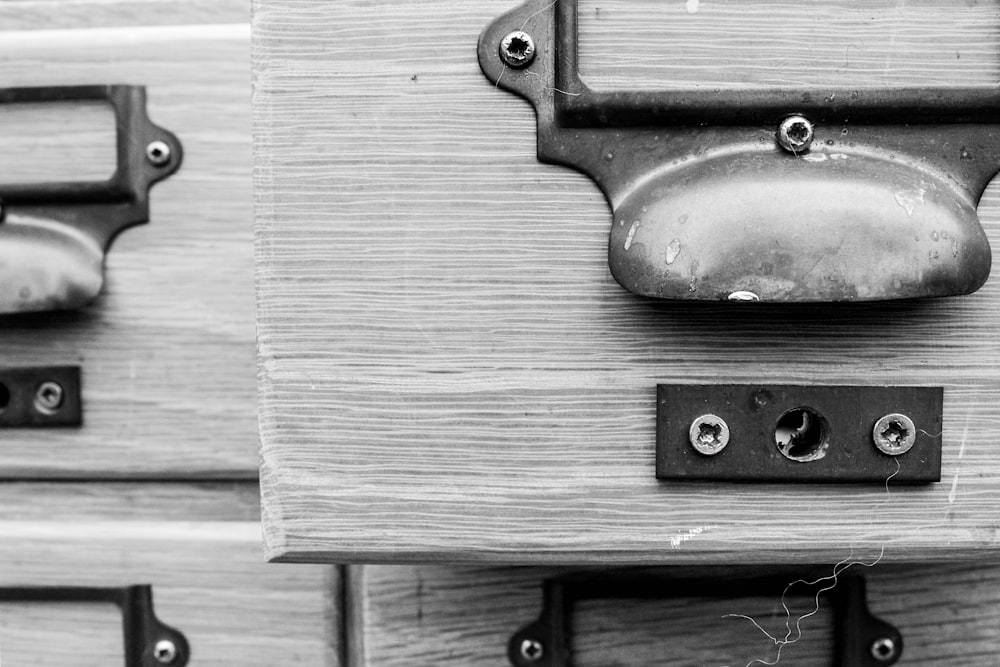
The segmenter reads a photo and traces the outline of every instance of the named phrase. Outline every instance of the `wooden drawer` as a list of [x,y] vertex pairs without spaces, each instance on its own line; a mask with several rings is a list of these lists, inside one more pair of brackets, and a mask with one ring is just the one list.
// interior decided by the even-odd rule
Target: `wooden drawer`
[[[319,566],[266,566],[261,555],[256,490],[252,484],[187,485],[133,484],[51,485],[27,483],[0,485],[0,587],[49,586],[118,587],[151,584],[156,617],[185,634],[191,648],[190,665],[337,665],[338,576],[335,569]],[[0,602],[0,641],[5,663],[24,665],[122,665],[121,615],[111,605]]]
[[[84,426],[80,429],[36,431],[4,429],[0,434],[0,477],[53,477],[256,478],[257,452],[254,383],[250,166],[250,146],[247,7],[241,2],[158,0],[151,2],[4,3],[0,8],[2,86],[28,86],[124,83],[146,85],[150,118],[178,135],[186,153],[180,171],[151,189],[150,223],[124,232],[114,243],[107,257],[105,290],[97,300],[81,312],[0,318],[0,366],[13,367],[76,364],[83,369]],[[26,136],[32,136],[30,124],[18,128]]]
[[[260,0],[253,19],[259,374],[265,532],[270,557],[280,560],[393,561],[440,559],[531,563],[837,560],[846,544],[887,545],[885,559],[968,558],[996,554],[1000,488],[994,451],[998,441],[1000,284],[996,276],[972,296],[885,304],[754,308],[658,301],[636,297],[618,286],[607,269],[610,210],[594,183],[575,172],[536,160],[536,118],[529,104],[485,81],[476,58],[479,32],[516,2],[422,0],[391,7],[369,2],[312,3]],[[944,386],[943,481],[922,486],[872,485],[750,485],[661,482],[654,477],[657,383]],[[1000,241],[1000,198],[991,188],[978,209],[991,243]],[[774,42],[772,58],[759,68],[780,76],[783,57],[799,54],[800,40]],[[694,79],[725,73],[691,56]],[[760,5],[776,20],[799,4]],[[954,28],[930,26],[935,38],[954,39]],[[712,27],[711,6],[702,2],[703,24]],[[898,24],[879,24],[888,39]]]
[[[567,570],[530,568],[447,567],[427,566],[355,566],[348,568],[353,634],[347,637],[350,664],[377,667],[509,665],[506,646],[512,635],[541,614],[542,582],[548,577],[567,575]],[[573,666],[745,665],[756,659],[773,663],[777,646],[744,618],[724,617],[728,614],[750,615],[771,634],[784,640],[787,634],[779,584],[771,594],[754,598],[741,596],[735,586],[730,597],[712,600],[686,597],[666,600],[607,600],[578,603],[569,618],[573,630],[567,638]],[[998,580],[1000,568],[959,565],[865,569],[869,610],[898,629],[904,639],[901,665],[992,665],[1000,652]],[[823,667],[831,664],[833,615],[827,597],[820,597],[819,613],[800,621],[801,639],[782,648],[781,664]],[[794,619],[814,610],[815,600],[808,593],[833,582],[826,581],[799,596],[794,588],[787,600]],[[629,570],[631,576],[658,576],[663,570]],[[674,576],[697,575],[699,569],[669,570]],[[715,567],[709,574],[717,577],[724,568]]]

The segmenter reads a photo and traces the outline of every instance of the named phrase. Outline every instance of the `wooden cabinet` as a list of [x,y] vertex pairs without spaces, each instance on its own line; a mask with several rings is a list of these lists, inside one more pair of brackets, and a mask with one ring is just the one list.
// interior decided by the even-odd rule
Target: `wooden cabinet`
[[[493,561],[511,563],[662,563],[838,561],[850,544],[886,550],[886,561],[994,557],[1000,489],[994,451],[1000,436],[996,274],[979,292],[965,297],[896,303],[767,307],[669,302],[637,297],[619,287],[608,270],[609,207],[592,181],[570,170],[536,160],[536,118],[530,105],[485,80],[477,60],[476,39],[487,24],[519,3],[421,1],[392,6],[367,2],[312,3],[261,0],[253,15],[259,377],[265,531],[270,557],[290,561]],[[654,478],[657,383],[761,383],[823,385],[927,385],[944,387],[942,482],[923,486],[748,484],[663,482]],[[753,20],[785,25],[784,11],[795,16],[784,39],[741,47],[755,61],[734,73],[729,50],[714,65],[701,35],[738,33],[737,3],[674,3],[666,9],[674,22],[695,21],[685,79],[718,81],[755,71],[770,84],[795,62],[842,70],[834,42],[821,40],[812,57],[801,52],[813,29],[800,3],[759,4]],[[951,42],[957,29],[976,34],[996,11],[903,3],[859,21],[885,38],[873,44],[858,37],[859,61],[837,76],[872,86],[870,55],[898,37],[912,50]],[[604,42],[628,43],[628,23],[611,11],[629,3],[584,3]],[[987,234],[996,246],[1000,200],[991,188],[978,208]],[[894,81],[925,85],[927,69],[915,62],[885,63]],[[955,63],[979,57],[985,76],[995,64],[974,40],[948,55]],[[830,3],[856,19],[863,2]],[[920,13],[921,40],[902,21]],[[610,64],[620,69],[633,62],[623,55]],[[661,64],[647,57],[642,73]]]

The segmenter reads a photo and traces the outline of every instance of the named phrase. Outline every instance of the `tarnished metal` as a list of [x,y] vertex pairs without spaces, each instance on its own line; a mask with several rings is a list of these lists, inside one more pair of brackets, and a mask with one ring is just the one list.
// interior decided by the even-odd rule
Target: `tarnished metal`
[[530,65],[536,54],[536,47],[533,38],[526,32],[518,30],[508,33],[501,41],[499,51],[500,57],[506,65],[515,68],[521,68]]
[[7,427],[40,427],[79,426],[82,422],[81,371],[79,366],[53,366],[26,368],[0,368],[0,429]]
[[182,159],[181,143],[173,134],[153,124],[146,115],[144,86],[122,85],[0,89],[0,104],[42,103],[76,101],[100,101],[108,103],[115,113],[117,132],[117,168],[109,180],[98,182],[55,182],[31,184],[0,184],[0,199],[3,213],[0,219],[0,314],[77,309],[97,296],[103,284],[104,257],[115,237],[124,229],[149,221],[148,191],[151,185],[177,171]]
[[117,588],[84,587],[80,586],[20,587],[0,587],[0,602],[63,603],[108,603],[116,605],[121,610],[124,645],[124,667],[160,667],[164,665],[183,667],[188,664],[191,653],[190,645],[183,633],[159,620],[154,612],[152,587],[148,585],[137,585]]
[[877,448],[884,453],[891,456],[898,456],[909,452],[916,442],[917,429],[913,421],[906,415],[894,413],[883,416],[877,421],[873,430],[873,440]]
[[716,415],[706,414],[693,419],[689,429],[689,442],[694,449],[701,454],[708,456],[718,455],[728,445],[730,438],[730,431],[726,421]]
[[[764,597],[778,594],[815,596],[814,588],[789,586],[789,581],[815,581],[829,578],[829,568],[788,567],[763,577],[746,568],[731,568],[726,572],[696,577],[676,576],[665,570],[577,573],[544,580],[542,610],[537,620],[521,628],[509,640],[507,650],[509,662],[515,667],[570,667],[573,663],[571,649],[574,611],[580,603],[589,600],[643,600],[690,598],[731,598],[736,590],[745,597]],[[838,578],[837,585],[824,588],[824,594],[832,606],[833,630],[832,664],[836,667],[885,667],[896,663],[903,654],[903,637],[897,628],[872,614],[867,605],[866,582],[862,575],[847,573]],[[544,648],[538,655],[524,649],[535,646]]]
[[[891,475],[893,484],[914,484],[939,482],[941,477],[943,389],[939,387],[660,384],[657,391],[656,475],[658,479],[693,481],[867,483],[882,486]],[[728,445],[707,457],[695,445],[695,425],[716,423],[714,415],[725,416]],[[883,438],[889,451],[872,445],[873,429],[877,440]],[[715,442],[715,431],[710,428],[704,439],[709,444]]]
[[[1000,86],[968,88],[796,88],[598,92],[587,87],[577,72],[577,0],[533,0],[496,20],[480,37],[479,60],[485,75],[500,87],[526,97],[537,109],[539,159],[580,169],[599,185],[614,211],[608,261],[616,281],[634,293],[659,298],[759,302],[869,301],[964,294],[977,290],[990,275],[991,250],[975,209],[986,186],[1000,168]],[[501,40],[516,29],[532,35],[537,55],[527,67],[512,70],[501,57]],[[789,148],[782,148],[782,128],[793,116],[802,118],[787,125]]]

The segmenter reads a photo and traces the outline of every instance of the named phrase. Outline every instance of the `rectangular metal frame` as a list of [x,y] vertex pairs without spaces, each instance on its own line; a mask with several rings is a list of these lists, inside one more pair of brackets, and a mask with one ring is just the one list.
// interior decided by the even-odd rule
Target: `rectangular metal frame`
[[666,91],[626,91],[596,92],[584,83],[579,74],[578,25],[578,0],[557,0],[556,39],[559,51],[556,55],[556,88],[573,94],[555,96],[556,112],[562,125],[572,127],[589,127],[609,125],[645,125],[655,118],[658,124],[744,125],[759,122],[771,123],[788,114],[790,109],[806,114],[814,121],[850,118],[852,123],[886,124],[887,111],[891,110],[891,124],[918,123],[997,122],[1000,108],[1000,84],[974,87],[950,87],[850,88],[839,86],[808,90],[798,87],[723,89],[717,93],[710,89],[691,88]]

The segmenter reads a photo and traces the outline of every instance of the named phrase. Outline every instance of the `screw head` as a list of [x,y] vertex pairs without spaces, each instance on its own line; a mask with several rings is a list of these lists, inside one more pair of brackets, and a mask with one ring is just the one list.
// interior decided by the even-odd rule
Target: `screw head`
[[777,134],[778,143],[783,148],[791,153],[796,154],[808,151],[814,138],[814,127],[811,121],[800,115],[794,115],[786,118],[780,123]]
[[528,638],[523,640],[520,647],[520,652],[522,657],[529,662],[536,662],[542,659],[545,653],[543,644],[539,641],[535,639]]
[[912,420],[904,414],[893,413],[882,417],[877,421],[873,430],[873,442],[881,452],[891,456],[898,456],[910,451],[916,440],[916,428]]
[[689,440],[692,447],[701,454],[708,456],[713,456],[721,452],[729,444],[730,436],[730,431],[726,422],[718,416],[711,414],[707,414],[694,419],[689,429]]
[[62,407],[65,397],[65,392],[63,386],[54,381],[45,381],[38,386],[35,393],[34,404],[35,409],[39,412],[48,415],[53,414]]
[[536,53],[536,47],[533,39],[528,33],[518,30],[507,34],[501,41],[499,50],[501,59],[511,68],[522,68],[527,66],[534,60]]
[[161,639],[155,645],[153,651],[153,655],[157,662],[161,664],[170,664],[174,662],[178,655],[178,651],[174,642],[168,639]]
[[146,148],[146,156],[148,161],[153,165],[158,167],[166,165],[171,160],[171,150],[169,145],[162,141],[157,140],[149,143]]
[[897,646],[893,639],[886,637],[875,639],[870,648],[870,653],[875,659],[881,662],[888,662],[897,657]]

